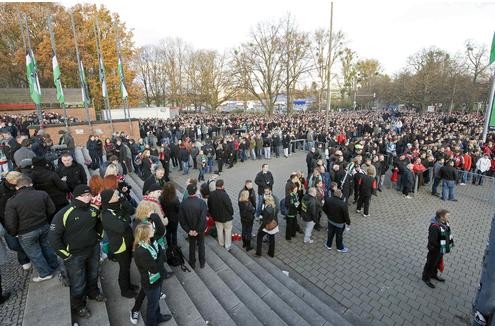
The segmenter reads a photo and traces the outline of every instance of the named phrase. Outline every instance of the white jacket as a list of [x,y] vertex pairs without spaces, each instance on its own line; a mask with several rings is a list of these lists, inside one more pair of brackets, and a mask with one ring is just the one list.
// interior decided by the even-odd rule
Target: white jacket
[[477,161],[476,166],[477,170],[481,171],[482,173],[486,172],[490,169],[491,165],[491,160],[487,158],[483,157],[482,157]]

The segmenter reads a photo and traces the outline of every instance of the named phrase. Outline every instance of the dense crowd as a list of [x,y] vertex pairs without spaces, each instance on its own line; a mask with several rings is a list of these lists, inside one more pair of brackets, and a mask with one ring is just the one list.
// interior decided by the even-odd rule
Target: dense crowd
[[[16,252],[19,264],[28,271],[34,265],[39,275],[33,281],[40,282],[52,278],[57,271],[70,286],[72,308],[80,317],[90,317],[85,298],[106,301],[97,284],[100,259],[107,257],[120,265],[118,280],[122,296],[137,300],[130,312],[130,322],[137,324],[143,299],[147,297],[146,324],[152,325],[169,320],[172,316],[160,314],[159,299],[165,298],[161,283],[173,273],[165,271],[164,262],[185,266],[177,241],[179,225],[187,236],[189,246],[188,267],[196,268],[196,251],[200,268],[205,266],[205,234],[215,236],[220,246],[231,250],[235,203],[239,209],[243,246],[248,252],[255,248],[255,256],[261,256],[264,242],[268,242],[268,256],[275,257],[275,235],[280,231],[278,222],[279,214],[286,219],[285,238],[292,241],[301,232],[305,244],[313,244],[312,233],[325,229],[321,219],[324,213],[328,222],[326,248],[331,250],[335,237],[337,252],[349,252],[343,241],[344,231],[350,227],[349,202],[356,204],[356,211],[366,217],[370,216],[370,201],[381,192],[387,178],[408,200],[415,190],[431,183],[431,194],[439,196],[438,187],[442,187],[442,199],[454,201],[456,184],[482,184],[485,177],[495,174],[495,147],[492,134],[487,140],[481,140],[482,118],[474,114],[417,113],[409,111],[393,112],[385,111],[329,113],[329,129],[325,128],[326,115],[318,113],[266,116],[251,114],[234,115],[204,114],[183,115],[169,120],[148,119],[140,122],[140,139],[134,140],[122,132],[105,139],[93,135],[88,138],[81,161],[77,162],[74,140],[69,132],[61,129],[57,143],[42,129],[29,138],[17,117],[3,117],[0,123],[0,166],[3,176],[0,186],[0,215],[2,234],[9,249]],[[429,279],[443,280],[437,274],[438,265],[450,250],[449,232],[440,236],[439,231],[448,231],[448,211],[438,211],[432,223],[429,245],[447,241],[449,247],[430,251],[423,276],[426,285],[435,287]],[[226,192],[221,172],[247,161],[259,161],[261,169],[256,176],[247,178],[236,199],[232,200]],[[270,158],[289,157],[298,150],[308,151],[305,162],[284,181],[275,181],[270,171]],[[181,200],[170,177],[171,170],[177,170],[190,177]],[[144,181],[142,191],[134,190],[124,177],[134,173]],[[131,285],[130,268],[133,258],[139,271],[141,286]],[[272,193],[275,184],[284,184],[285,194],[278,197]],[[5,293],[0,302],[9,298]]]

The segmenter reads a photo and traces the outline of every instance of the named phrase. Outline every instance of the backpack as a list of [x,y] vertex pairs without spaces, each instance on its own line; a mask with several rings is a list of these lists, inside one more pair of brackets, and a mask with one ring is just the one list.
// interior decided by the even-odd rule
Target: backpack
[[190,271],[186,266],[185,264],[185,260],[180,247],[178,246],[171,245],[167,248],[166,253],[167,263],[172,266],[180,266],[183,272]]
[[288,208],[286,206],[286,199],[284,198],[282,199],[281,199],[279,203],[280,213],[285,216],[288,214]]

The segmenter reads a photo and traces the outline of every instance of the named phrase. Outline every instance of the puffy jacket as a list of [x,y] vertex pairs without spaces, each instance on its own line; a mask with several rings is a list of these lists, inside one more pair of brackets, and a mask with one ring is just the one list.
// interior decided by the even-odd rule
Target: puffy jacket
[[32,187],[24,187],[20,189],[7,201],[5,211],[5,229],[13,236],[30,232],[48,223],[48,219],[55,211],[55,206],[47,193],[43,191],[34,190]]
[[208,199],[208,208],[210,213],[215,221],[218,222],[224,223],[232,220],[234,212],[231,200],[227,193],[222,189],[217,189],[210,193]]
[[254,207],[250,201],[245,201],[247,202],[238,202],[239,209],[241,222],[249,224],[253,224],[254,218],[255,209]]
[[98,208],[75,199],[68,205],[59,211],[54,217],[50,226],[49,239],[51,245],[57,254],[63,259],[67,259],[73,254],[77,255],[92,251],[94,247],[102,235],[102,226]]

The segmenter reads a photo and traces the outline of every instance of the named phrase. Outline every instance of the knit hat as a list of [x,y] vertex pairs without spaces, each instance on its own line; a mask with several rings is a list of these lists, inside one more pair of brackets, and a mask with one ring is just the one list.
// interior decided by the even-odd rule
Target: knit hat
[[155,183],[156,184],[151,185],[151,187],[149,188],[147,193],[154,192],[152,191],[162,190],[162,186],[161,188],[160,185]]
[[109,203],[114,194],[114,190],[112,189],[106,189],[102,191],[100,195],[102,204],[105,205]]
[[73,197],[76,198],[82,195],[87,193],[91,193],[89,186],[82,184],[76,186],[73,192]]
[[197,186],[194,184],[189,184],[187,187],[187,191],[189,195],[193,195],[196,194],[197,190]]

